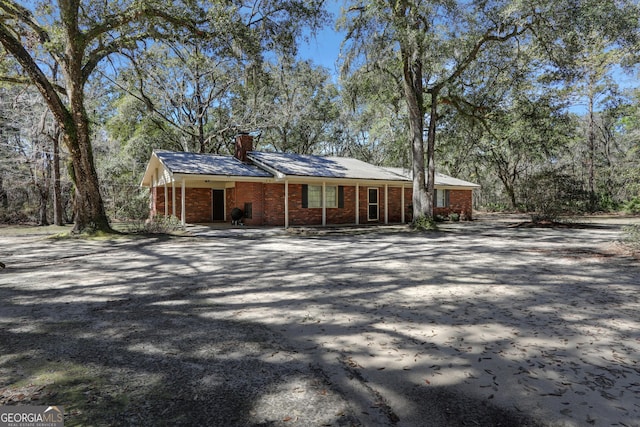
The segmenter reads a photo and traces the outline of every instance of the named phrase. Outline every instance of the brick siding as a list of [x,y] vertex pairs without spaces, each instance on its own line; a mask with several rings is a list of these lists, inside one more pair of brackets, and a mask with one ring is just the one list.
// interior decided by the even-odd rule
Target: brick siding
[[[207,188],[185,188],[186,218],[186,222],[193,223],[211,222],[213,217],[212,190]],[[164,187],[159,187],[151,194],[155,194],[156,200],[156,211],[151,214],[164,215],[165,211],[165,196]],[[176,207],[175,211],[178,218],[182,218],[182,190],[176,187]],[[171,216],[173,212],[172,199],[172,188],[168,188],[167,195],[168,212]]]
[[450,190],[449,197],[449,206],[441,208],[434,208],[434,215],[447,216],[452,213],[456,213],[460,215],[461,220],[472,220],[472,190]]
[[[226,189],[225,193],[226,213],[226,221],[231,222],[231,210],[236,206],[244,211],[246,203],[252,203],[252,217],[242,219],[245,225],[255,225],[284,226],[284,184],[269,184],[246,182],[236,182],[235,187]],[[359,186],[359,224],[384,223],[385,217],[385,195],[384,186],[380,187]],[[212,190],[207,188],[186,188],[187,223],[212,222],[213,212]],[[302,208],[302,184],[289,184],[289,226],[322,225],[322,208]],[[355,186],[344,186],[344,208],[326,208],[326,224],[355,224]],[[472,190],[450,190],[449,206],[445,208],[434,208],[434,215],[448,216],[451,212],[460,214],[462,219],[472,219]],[[388,223],[400,223],[402,218],[401,205],[401,189],[397,187],[388,187],[389,209]],[[156,202],[151,207],[151,215],[164,215],[165,207],[164,187],[151,188],[151,196]],[[368,188],[378,188],[378,221],[368,221]],[[405,188],[405,222],[412,220],[412,188]],[[176,216],[181,219],[181,189],[176,188]],[[173,213],[172,206],[172,188],[168,188],[167,199],[169,216]]]

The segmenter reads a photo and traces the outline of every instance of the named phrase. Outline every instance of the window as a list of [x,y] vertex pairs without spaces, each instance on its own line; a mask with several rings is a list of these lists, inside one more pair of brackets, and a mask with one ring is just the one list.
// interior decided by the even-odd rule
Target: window
[[334,208],[338,207],[337,199],[338,191],[337,187],[335,186],[326,186],[325,188],[326,200],[326,207],[329,208]]
[[322,186],[309,185],[307,188],[308,194],[308,208],[322,208]]
[[449,206],[449,190],[440,190],[436,189],[435,191],[436,195],[436,207],[440,208]]
[[[314,185],[302,185],[302,202],[303,208],[322,208],[322,186]],[[326,200],[326,208],[334,208],[343,207],[343,199],[344,199],[342,186],[325,186]]]

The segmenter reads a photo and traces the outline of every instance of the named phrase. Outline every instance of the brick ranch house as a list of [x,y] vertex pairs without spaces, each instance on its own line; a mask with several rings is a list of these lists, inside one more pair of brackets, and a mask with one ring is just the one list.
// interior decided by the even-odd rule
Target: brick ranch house
[[[230,222],[232,209],[239,208],[243,213],[242,223],[254,226],[298,226],[313,225],[406,223],[411,219],[412,181],[406,170],[380,167],[356,159],[253,151],[253,137],[243,133],[236,137],[235,156],[226,156],[166,151],[153,151],[140,186],[150,188],[150,215],[176,216],[184,223]],[[451,213],[459,213],[463,219],[472,219],[472,191],[479,185],[436,173],[436,201],[433,214],[446,216]]]

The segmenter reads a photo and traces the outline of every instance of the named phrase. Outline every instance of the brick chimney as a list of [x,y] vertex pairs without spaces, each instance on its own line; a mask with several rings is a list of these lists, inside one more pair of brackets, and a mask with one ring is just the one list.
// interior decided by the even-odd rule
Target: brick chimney
[[235,157],[244,163],[248,162],[247,156],[247,152],[253,151],[253,136],[247,133],[241,133],[235,136]]

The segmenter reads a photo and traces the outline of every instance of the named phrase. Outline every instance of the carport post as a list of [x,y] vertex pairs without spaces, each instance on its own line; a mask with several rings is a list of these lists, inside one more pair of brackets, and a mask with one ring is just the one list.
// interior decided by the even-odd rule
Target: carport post
[[164,195],[165,211],[164,216],[167,217],[168,215],[168,188],[166,178],[165,176],[164,185]]
[[176,194],[175,179],[172,179],[172,213],[173,217],[176,217]]
[[182,178],[181,187],[181,223],[184,227],[186,224],[186,215],[185,211],[186,207],[186,183],[184,178]]
[[355,224],[359,226],[359,183],[356,183],[355,192]]
[[388,211],[389,206],[388,199],[388,184],[385,184],[384,190],[385,200],[385,216],[384,223],[387,224],[388,224],[388,216],[389,218]]
[[326,182],[323,181],[322,186],[322,226],[326,226]]
[[289,206],[288,202],[289,196],[289,191],[288,180],[285,180],[284,187],[284,210],[285,208],[284,216],[285,214],[284,223],[284,227],[287,228],[289,227]]
[[405,189],[403,184],[401,187],[401,223],[405,224]]
[[157,200],[158,184],[159,180],[158,179],[158,169],[156,168],[154,174],[152,178],[152,190],[155,189],[155,191],[152,191],[152,210],[154,213],[154,215],[158,215],[157,210]]

